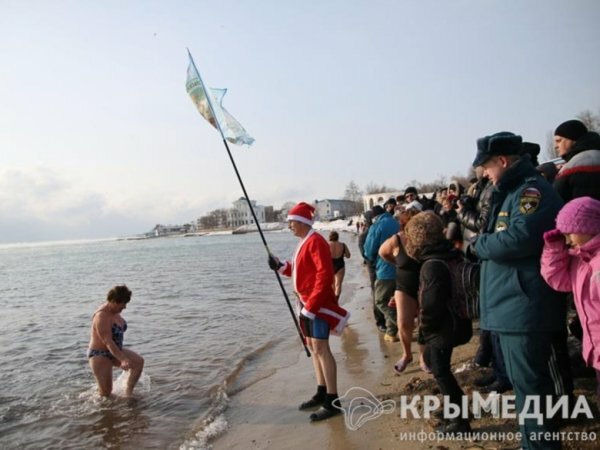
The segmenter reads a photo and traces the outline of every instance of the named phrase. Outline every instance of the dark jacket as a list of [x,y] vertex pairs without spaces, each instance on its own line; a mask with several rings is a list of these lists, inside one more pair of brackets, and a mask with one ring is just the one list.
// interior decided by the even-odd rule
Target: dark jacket
[[501,332],[541,332],[558,331],[564,327],[566,310],[559,294],[551,289],[540,276],[540,259],[543,247],[543,232],[554,228],[555,218],[563,202],[549,183],[540,175],[526,158],[522,158],[507,169],[492,193],[492,209],[486,232],[480,235],[475,244],[475,250],[482,263],[480,288],[482,329]]
[[469,340],[472,334],[472,322],[467,319],[460,319],[452,313],[449,306],[451,299],[451,276],[447,265],[442,261],[462,257],[461,253],[453,247],[450,241],[444,240],[440,244],[424,249],[420,259],[422,263],[420,273],[419,292],[420,314],[420,338],[422,343],[439,347],[453,348],[459,342],[463,343]]
[[386,261],[378,255],[379,248],[387,239],[399,231],[399,222],[387,212],[376,217],[368,232],[364,246],[363,256],[370,262],[375,263],[377,280],[395,280],[395,267]]
[[[368,227],[365,227],[364,231],[359,234],[358,239],[358,247],[361,255],[365,254],[364,253],[364,246],[368,232]],[[364,261],[367,262],[367,260],[363,257]]]
[[471,242],[481,233],[485,231],[488,222],[491,209],[491,199],[494,186],[485,176],[476,182],[472,202],[467,202],[458,214],[458,220],[462,226],[463,234],[463,251],[468,258],[472,261],[478,261],[477,257],[474,253],[471,247]]
[[561,168],[554,181],[554,187],[564,201],[567,202],[577,197],[588,196],[600,200],[600,135],[595,132],[589,132],[577,140],[570,152],[563,157],[568,162]]
[[[473,197],[473,202],[464,206],[458,214],[459,221],[465,230],[466,238],[478,234],[485,231],[491,208],[491,200],[493,188],[493,184],[486,178],[481,178],[476,185]],[[469,231],[471,236],[467,236]]]

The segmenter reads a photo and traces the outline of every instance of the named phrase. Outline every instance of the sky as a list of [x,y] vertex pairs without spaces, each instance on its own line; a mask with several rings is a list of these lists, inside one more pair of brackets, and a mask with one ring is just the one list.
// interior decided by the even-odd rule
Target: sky
[[155,224],[187,223],[217,208],[226,208],[243,194],[218,132],[199,115],[185,90],[188,47],[207,86],[229,89],[223,105],[257,141],[250,147],[230,146],[248,194],[260,204],[279,208],[283,203],[342,197],[350,180],[363,189],[371,183],[403,189],[413,180],[428,182],[443,176],[466,175],[475,154],[475,139],[499,131],[512,131],[544,147],[556,126],[586,110],[600,113],[600,2],[593,0],[451,0],[308,0],[130,1],[0,0],[0,242],[9,242],[125,236],[150,230]]

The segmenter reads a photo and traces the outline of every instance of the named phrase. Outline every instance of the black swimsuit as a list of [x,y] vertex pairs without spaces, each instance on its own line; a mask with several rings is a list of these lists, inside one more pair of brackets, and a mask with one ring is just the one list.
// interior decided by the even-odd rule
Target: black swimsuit
[[420,264],[415,260],[407,255],[401,240],[397,234],[396,237],[399,247],[399,252],[396,258],[396,290],[403,292],[416,300],[418,299]]
[[346,250],[346,247],[344,243],[342,243],[343,247],[343,251],[341,256],[337,258],[332,258],[333,265],[334,269],[334,273],[336,273],[345,267],[345,263],[344,259]]

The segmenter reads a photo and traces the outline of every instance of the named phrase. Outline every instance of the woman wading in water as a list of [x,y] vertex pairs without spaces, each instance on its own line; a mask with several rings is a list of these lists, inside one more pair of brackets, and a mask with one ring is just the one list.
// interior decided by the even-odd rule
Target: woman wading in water
[[123,347],[123,340],[124,334],[127,329],[127,324],[120,314],[125,309],[131,298],[131,292],[126,285],[113,287],[108,293],[106,302],[94,313],[91,330],[91,335],[88,353],[89,363],[97,382],[100,395],[107,397],[111,395],[113,379],[112,374],[113,367],[118,367],[129,372],[125,393],[126,398],[130,396],[142,372],[144,364],[144,359],[136,353]]

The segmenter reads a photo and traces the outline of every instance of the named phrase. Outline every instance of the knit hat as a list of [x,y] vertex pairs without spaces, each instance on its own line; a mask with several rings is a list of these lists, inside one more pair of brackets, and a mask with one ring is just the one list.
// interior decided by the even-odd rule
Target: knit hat
[[427,246],[436,244],[444,240],[444,225],[440,217],[431,211],[426,211],[416,215],[409,220],[405,228],[406,243],[405,248],[408,255],[415,259],[418,259],[423,249]]
[[411,194],[418,195],[418,192],[416,188],[412,186],[405,188],[405,190],[404,195]]
[[600,234],[600,201],[589,197],[579,197],[565,204],[558,214],[556,221],[557,229],[566,234],[586,234],[593,235]]
[[565,122],[564,122],[557,127],[554,133],[555,136],[559,136],[575,141],[588,132],[587,128],[581,121],[577,120],[570,120]]
[[477,153],[472,165],[474,167],[480,166],[493,156],[502,155],[519,155],[522,151],[522,137],[510,132],[499,132],[492,135],[483,137],[477,140]]
[[383,207],[379,205],[375,205],[371,210],[372,218],[373,219],[382,214],[386,212],[385,211]]
[[288,211],[287,221],[296,221],[301,222],[310,226],[314,225],[313,224],[313,219],[314,207],[304,202],[300,202]]
[[540,152],[540,145],[536,143],[528,142],[523,142],[522,145],[522,153],[524,154],[528,154],[532,163],[535,167],[539,165],[538,158],[537,158]]

